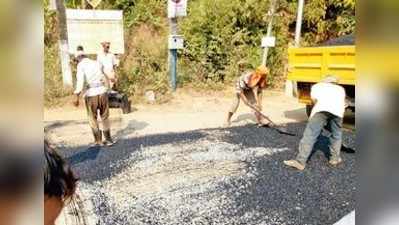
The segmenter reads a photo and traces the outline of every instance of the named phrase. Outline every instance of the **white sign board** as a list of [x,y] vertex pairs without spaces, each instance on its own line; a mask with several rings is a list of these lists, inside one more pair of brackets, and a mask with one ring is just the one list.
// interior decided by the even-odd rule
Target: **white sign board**
[[273,47],[275,46],[276,38],[274,37],[263,37],[262,40],[261,46],[265,48],[268,47]]
[[181,17],[187,16],[187,0],[168,0],[168,18],[172,18]]
[[84,10],[66,9],[67,19],[68,40],[69,48],[69,54],[75,54],[77,46],[82,45],[86,54],[96,54],[102,50],[101,42],[107,41],[111,42],[110,51],[115,54],[124,54],[124,40],[123,17],[123,12],[119,10]]
[[168,48],[171,49],[183,49],[184,47],[184,41],[183,36],[179,35],[170,35],[169,38]]

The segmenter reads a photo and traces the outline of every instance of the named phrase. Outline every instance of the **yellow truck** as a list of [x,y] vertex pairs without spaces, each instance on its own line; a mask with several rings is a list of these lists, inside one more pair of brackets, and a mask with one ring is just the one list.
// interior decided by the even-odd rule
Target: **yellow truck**
[[354,41],[338,41],[341,39],[336,39],[335,41],[327,42],[328,46],[310,47],[290,47],[288,50],[288,80],[295,81],[296,83],[296,91],[299,102],[306,104],[306,111],[309,117],[312,107],[313,107],[310,95],[311,86],[319,81],[327,75],[332,74],[338,76],[340,79],[340,83],[345,89],[347,97],[346,101],[349,109],[354,112],[355,110],[355,85],[356,81],[355,66],[355,48]]

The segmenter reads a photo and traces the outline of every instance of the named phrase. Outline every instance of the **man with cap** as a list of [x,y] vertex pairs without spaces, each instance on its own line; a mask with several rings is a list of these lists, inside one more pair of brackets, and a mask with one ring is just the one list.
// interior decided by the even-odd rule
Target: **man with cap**
[[[94,145],[103,145],[110,146],[115,143],[111,137],[110,131],[109,110],[109,105],[108,101],[107,88],[105,85],[106,79],[101,70],[101,66],[97,61],[89,59],[82,50],[78,50],[75,55],[77,62],[78,60],[77,71],[77,78],[76,87],[74,93],[76,96],[74,103],[75,107],[79,105],[79,99],[80,95],[83,91],[86,82],[87,87],[84,96],[86,108],[88,114],[89,122],[95,141]],[[102,143],[102,135],[97,119],[99,112],[103,125],[103,132],[105,139]]]
[[328,75],[320,82],[312,86],[311,91],[311,97],[314,104],[309,120],[299,145],[299,150],[296,159],[284,161],[285,165],[295,168],[299,170],[304,170],[308,159],[319,136],[325,127],[331,132],[329,139],[330,143],[329,147],[331,155],[329,161],[330,166],[335,166],[341,163],[342,161],[340,154],[342,143],[342,126],[345,108],[345,90],[342,86],[338,85],[338,78],[332,75]]
[[110,52],[110,47],[111,43],[107,41],[105,41],[101,43],[103,49],[104,50],[97,54],[97,60],[100,64],[103,72],[106,76],[108,80],[110,89],[113,89],[117,81],[117,77],[116,76],[115,71],[117,64],[117,60],[114,54]]
[[[227,115],[227,118],[225,123],[225,127],[230,126],[232,117],[237,110],[239,106],[241,99],[245,105],[252,106],[261,111],[262,109],[262,91],[266,86],[266,75],[270,72],[266,66],[259,66],[255,71],[251,71],[243,73],[239,78],[236,83],[235,92],[235,97],[232,105]],[[262,117],[258,112],[254,112],[258,125],[263,125]]]

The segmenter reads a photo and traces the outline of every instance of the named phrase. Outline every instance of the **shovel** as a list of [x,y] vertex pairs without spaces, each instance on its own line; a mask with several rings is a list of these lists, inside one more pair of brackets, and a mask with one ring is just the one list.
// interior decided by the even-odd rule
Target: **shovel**
[[283,128],[278,128],[276,124],[267,116],[261,112],[255,107],[249,104],[247,105],[256,112],[260,114],[263,118],[269,121],[269,123],[273,126],[268,126],[271,128],[275,130],[281,134],[292,136],[296,136],[296,134],[291,133],[285,130],[287,129]]

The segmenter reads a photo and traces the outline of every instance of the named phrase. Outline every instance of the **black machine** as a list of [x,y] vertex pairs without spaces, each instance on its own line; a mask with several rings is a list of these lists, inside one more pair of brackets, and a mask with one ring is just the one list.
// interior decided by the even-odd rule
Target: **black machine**
[[127,95],[114,91],[108,93],[109,103],[109,107],[112,108],[121,108],[123,113],[123,114],[127,114],[131,112],[131,103],[128,98]]

